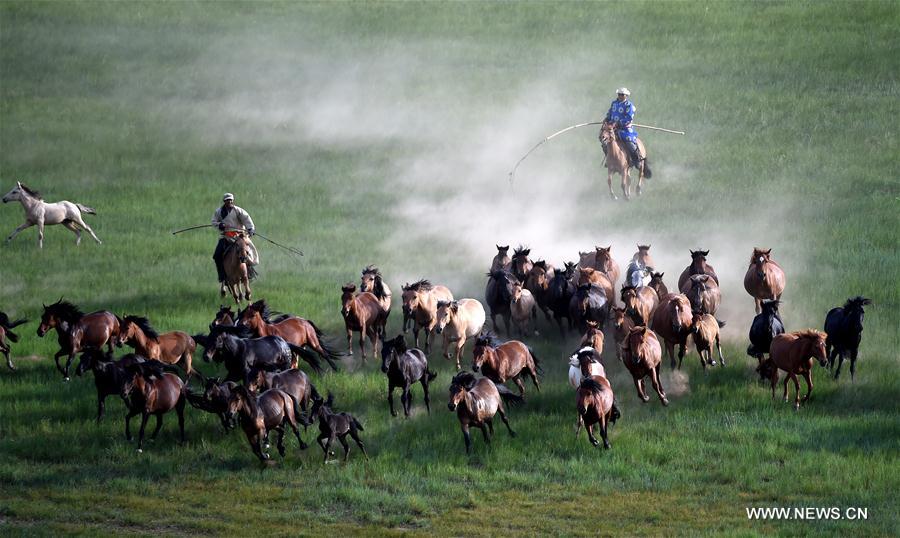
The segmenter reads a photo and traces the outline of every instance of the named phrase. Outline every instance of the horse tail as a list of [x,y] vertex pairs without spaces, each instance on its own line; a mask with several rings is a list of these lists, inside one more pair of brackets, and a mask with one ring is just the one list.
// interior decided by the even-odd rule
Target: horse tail
[[7,329],[5,332],[6,336],[10,341],[14,343],[18,342],[19,338],[15,333],[10,330]]
[[360,422],[354,417],[351,414],[350,419],[354,427],[359,431],[364,431],[364,429]]
[[427,377],[427,381],[430,382],[434,380],[437,376],[438,374],[435,372],[428,370],[426,370]]
[[322,332],[312,320],[306,319],[305,320],[313,329],[317,337],[321,338],[324,337],[324,333]]
[[617,402],[614,400],[610,410],[609,417],[609,423],[614,423],[621,418],[621,413],[617,405]]
[[324,352],[323,358],[327,361],[332,368],[336,373],[339,369],[334,359],[339,359],[346,356],[346,352],[335,349],[331,343],[321,339],[319,343]]
[[95,209],[88,206],[83,205],[79,203],[75,203],[75,204],[81,212],[81,213],[86,214],[90,214],[95,215],[97,214]]
[[505,403],[512,404],[518,404],[524,402],[524,398],[520,395],[513,392],[507,387],[504,385],[499,383],[493,382],[501,398]]
[[9,322],[8,318],[4,315],[0,319],[0,325],[1,325],[8,330],[14,328],[27,322],[29,320],[22,318],[12,322]]
[[720,328],[724,327],[726,324],[726,322],[721,320],[716,319],[719,329]]
[[543,369],[537,356],[534,351],[530,346],[526,346],[528,351],[531,356],[535,369],[539,375],[543,377],[544,373]]
[[653,178],[652,177],[652,171],[649,165],[649,160],[646,156],[643,161],[643,172],[644,178],[649,179]]
[[317,354],[314,353],[305,347],[297,346],[288,342],[287,344],[292,353],[301,358],[311,366],[315,372],[321,374],[322,370],[321,363]]

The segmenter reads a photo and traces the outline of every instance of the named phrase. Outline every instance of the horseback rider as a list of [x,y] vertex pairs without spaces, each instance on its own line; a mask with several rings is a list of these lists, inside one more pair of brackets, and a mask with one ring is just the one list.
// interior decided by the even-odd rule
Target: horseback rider
[[226,275],[223,261],[225,252],[233,237],[244,231],[250,236],[255,234],[255,226],[249,214],[242,208],[234,205],[234,195],[226,192],[223,197],[223,205],[216,210],[212,218],[212,224],[220,230],[220,237],[213,256],[218,274],[218,279],[224,294]]
[[630,158],[632,166],[638,167],[641,159],[637,140],[638,136],[632,125],[636,108],[628,98],[630,92],[626,87],[622,87],[616,90],[617,98],[612,102],[608,112],[604,120],[604,124],[613,124],[620,139],[626,143],[624,145]]

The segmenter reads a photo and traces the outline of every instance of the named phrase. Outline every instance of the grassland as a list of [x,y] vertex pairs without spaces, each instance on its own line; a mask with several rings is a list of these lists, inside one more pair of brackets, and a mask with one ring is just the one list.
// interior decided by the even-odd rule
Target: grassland
[[[575,344],[550,338],[533,339],[546,371],[543,390],[512,414],[516,440],[499,431],[492,446],[465,457],[455,417],[444,408],[444,389],[452,371],[440,358],[431,417],[420,403],[409,421],[389,418],[383,377],[372,363],[313,380],[362,419],[373,460],[321,466],[319,452],[291,450],[285,462],[261,470],[240,435],[222,436],[213,417],[189,413],[186,446],[177,445],[172,420],[142,456],[122,438],[121,403],[110,401],[108,420],[96,426],[93,383],[87,378],[64,384],[50,362],[56,339],[37,339],[32,322],[14,351],[19,372],[0,372],[0,532],[6,535],[109,534],[237,534],[249,529],[282,535],[340,533],[635,535],[729,534],[897,535],[898,520],[898,336],[900,297],[897,140],[900,6],[895,2],[738,3],[343,3],[159,3],[3,2],[0,13],[0,189],[22,180],[54,199],[76,200],[99,209],[89,220],[105,244],[74,247],[69,231],[49,227],[41,252],[32,229],[0,249],[0,310],[34,319],[44,304],[63,296],[84,308],[146,314],[162,330],[202,331],[216,309],[209,233],[170,235],[172,229],[206,222],[223,191],[234,191],[265,234],[304,249],[302,260],[261,245],[264,263],[256,291],[276,308],[314,319],[330,334],[340,335],[339,286],[369,263],[378,263],[392,287],[422,276],[450,284],[457,296],[481,297],[484,271],[496,242],[529,243],[537,255],[558,263],[597,243],[614,243],[621,262],[636,242],[651,241],[670,282],[686,263],[686,249],[706,246],[726,286],[729,367],[704,376],[691,355],[682,374],[664,377],[673,405],[640,404],[621,365],[608,362],[623,414],[606,453],[571,435],[574,407],[561,359]],[[871,298],[857,380],[834,382],[817,368],[814,398],[797,413],[769,399],[742,350],[752,304],[739,285],[752,245],[772,246],[790,275],[784,312],[789,328],[819,327],[827,309],[858,293]],[[510,191],[505,172],[528,147],[551,131],[603,114],[615,86],[631,86],[642,122],[685,129],[686,138],[644,135],[654,158],[656,176],[637,203],[612,203],[605,194],[594,134],[576,130],[528,158]],[[869,507],[868,521],[747,521],[749,506]],[[0,208],[0,232],[21,222],[19,207]]]

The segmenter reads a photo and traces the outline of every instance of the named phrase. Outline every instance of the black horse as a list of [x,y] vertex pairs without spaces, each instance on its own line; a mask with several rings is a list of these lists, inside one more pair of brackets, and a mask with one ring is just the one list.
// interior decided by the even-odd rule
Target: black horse
[[576,288],[572,281],[575,269],[575,263],[565,262],[563,271],[557,271],[551,280],[547,292],[547,306],[553,313],[553,318],[557,321],[561,336],[565,336],[565,333],[562,322],[563,317],[567,320],[569,329],[573,329],[573,322],[569,310],[570,302],[575,293]]
[[487,273],[488,279],[485,292],[485,299],[490,311],[490,316],[494,330],[500,332],[496,320],[496,316],[499,315],[503,318],[507,334],[510,334],[510,323],[511,313],[510,302],[512,298],[512,289],[517,280],[516,276],[512,272],[505,270],[497,270]]
[[287,342],[279,336],[269,336],[258,338],[249,338],[250,330],[243,327],[232,327],[218,326],[208,338],[202,342],[206,348],[203,357],[205,361],[223,362],[227,371],[225,381],[249,383],[252,367],[258,366],[271,371],[278,371],[290,369],[294,360],[294,354],[303,355],[304,350]]
[[381,351],[382,357],[382,371],[388,376],[388,399],[391,415],[396,417],[397,413],[394,408],[393,390],[398,387],[402,388],[401,400],[405,416],[410,417],[411,399],[410,386],[419,381],[423,388],[425,402],[427,411],[430,415],[430,403],[428,385],[438,374],[428,370],[427,358],[423,352],[416,348],[408,349],[403,335],[398,335],[394,340],[385,340]]
[[205,391],[201,394],[197,394],[186,390],[186,397],[188,402],[194,407],[213,414],[217,415],[222,425],[223,429],[226,433],[237,426],[236,421],[228,412],[228,401],[235,389],[238,385],[232,381],[221,382],[218,378],[206,378]]
[[747,349],[747,354],[758,359],[760,363],[764,360],[764,355],[768,353],[774,337],[785,332],[785,328],[778,310],[780,300],[765,300],[761,302],[762,311],[753,318],[749,334],[750,344]]
[[133,378],[133,371],[128,370],[137,364],[145,362],[146,359],[135,354],[131,353],[125,355],[118,361],[114,361],[112,356],[94,348],[88,348],[81,356],[80,361],[76,369],[76,375],[80,376],[89,369],[93,371],[98,403],[97,422],[101,421],[105,414],[105,399],[109,396],[117,395],[121,397],[128,408],[129,402],[121,395],[125,383]]
[[851,377],[851,381],[855,374],[855,363],[858,357],[858,351],[863,331],[864,311],[864,306],[871,304],[871,300],[861,296],[857,296],[847,300],[844,306],[831,309],[826,316],[824,329],[827,334],[826,343],[826,351],[829,362],[829,368],[833,368],[835,356],[839,357],[838,365],[834,375],[835,380],[839,377],[841,367],[845,354],[849,354]]
[[348,413],[336,413],[332,411],[333,396],[329,391],[327,401],[320,397],[314,400],[310,415],[314,419],[318,419],[320,432],[317,441],[324,451],[324,463],[328,462],[329,455],[334,455],[330,448],[336,438],[344,448],[344,462],[349,458],[349,446],[345,438],[349,434],[360,448],[367,459],[369,458],[358,432],[365,430],[355,417]]
[[5,357],[9,369],[15,371],[15,367],[11,360],[10,353],[11,349],[9,345],[6,341],[7,339],[13,343],[18,342],[18,335],[13,332],[12,329],[27,322],[25,318],[14,321],[10,321],[8,315],[0,310],[0,351]]
[[606,297],[606,293],[602,287],[596,284],[589,283],[578,286],[575,293],[570,300],[570,318],[580,332],[585,332],[588,326],[588,322],[596,322],[597,326],[602,328],[610,312],[610,300]]

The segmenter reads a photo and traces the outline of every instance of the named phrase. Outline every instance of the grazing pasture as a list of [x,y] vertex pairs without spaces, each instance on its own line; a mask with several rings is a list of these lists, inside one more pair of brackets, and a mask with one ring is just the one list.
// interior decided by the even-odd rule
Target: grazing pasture
[[[0,535],[113,534],[235,535],[251,525],[258,534],[591,534],[684,535],[688,533],[897,536],[900,527],[895,496],[900,487],[900,336],[900,210],[897,121],[900,116],[897,2],[735,3],[136,3],[0,2],[0,192],[21,181],[50,200],[75,200],[97,211],[85,220],[104,242],[75,245],[70,230],[48,225],[40,250],[34,226],[0,249],[0,309],[12,320],[27,318],[10,347],[17,371],[0,368]],[[57,338],[35,336],[43,305],[66,299],[88,312],[141,313],[160,332],[203,333],[221,304],[211,255],[218,235],[209,229],[171,235],[172,230],[208,222],[224,192],[233,192],[262,234],[305,251],[300,259],[257,239],[261,258],[252,298],[315,323],[329,339],[345,335],[338,287],[368,265],[377,265],[396,297],[386,333],[400,332],[399,289],[424,277],[483,303],[488,263],[499,245],[529,245],[530,257],[563,269],[585,245],[607,245],[623,269],[636,244],[653,244],[654,269],[672,292],[692,250],[708,250],[721,288],[722,347],[729,364],[704,375],[691,344],[680,372],[660,367],[669,406],[640,402],[608,327],[603,361],[621,416],[609,430],[610,450],[599,450],[574,435],[577,407],[568,379],[568,358],[581,337],[537,316],[541,337],[525,338],[542,360],[541,391],[529,390],[527,402],[507,409],[517,437],[500,430],[489,447],[477,436],[469,456],[461,449],[459,420],[445,405],[455,366],[432,347],[431,415],[414,388],[410,418],[392,418],[385,407],[387,385],[377,362],[343,356],[338,371],[307,372],[320,395],[335,394],[334,412],[356,416],[369,459],[355,448],[346,464],[341,449],[327,466],[315,444],[302,452],[289,440],[287,457],[262,467],[239,427],[225,435],[219,416],[187,406],[183,445],[173,415],[141,455],[124,438],[125,407],[119,397],[107,398],[104,421],[97,423],[97,390],[88,372],[65,383],[53,363]],[[788,332],[821,328],[827,311],[858,295],[870,298],[854,377],[834,378],[815,363],[813,396],[796,411],[758,381],[757,361],[745,354],[754,307],[743,288],[748,252],[760,244],[772,249],[789,280],[779,310]],[[597,129],[578,128],[543,145],[522,163],[511,189],[507,171],[534,142],[568,125],[602,119],[617,87],[629,86],[639,122],[687,131],[683,138],[636,128],[652,157],[653,174],[632,201],[609,199]],[[867,507],[867,521],[748,521],[746,507]],[[24,222],[20,204],[0,204],[0,238]],[[199,348],[191,367],[206,375],[225,376],[222,364],[202,362]]]

